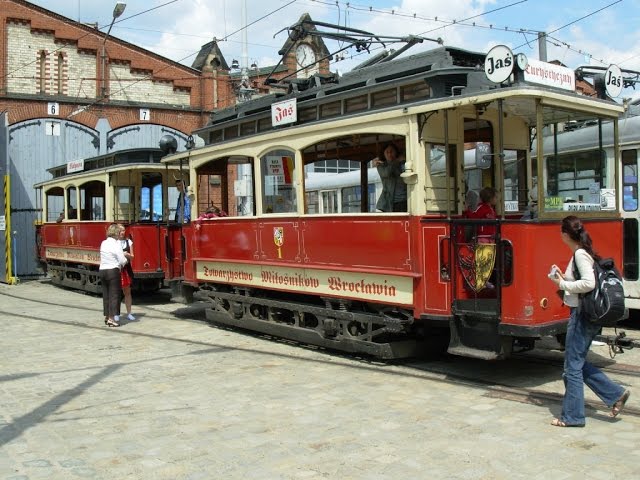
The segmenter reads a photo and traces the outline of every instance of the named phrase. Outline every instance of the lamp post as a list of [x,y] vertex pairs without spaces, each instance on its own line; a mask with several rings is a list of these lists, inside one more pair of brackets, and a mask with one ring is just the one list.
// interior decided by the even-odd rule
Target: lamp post
[[113,13],[113,17],[108,29],[107,33],[103,40],[102,47],[102,60],[101,83],[101,98],[105,98],[107,94],[106,64],[106,42],[109,36],[112,27],[116,19],[121,16],[124,11],[126,7],[126,3],[121,2],[117,2],[114,8]]

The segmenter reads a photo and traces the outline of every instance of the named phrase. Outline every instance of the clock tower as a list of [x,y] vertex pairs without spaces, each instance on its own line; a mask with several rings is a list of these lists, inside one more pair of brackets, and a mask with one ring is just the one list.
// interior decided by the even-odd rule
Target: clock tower
[[[285,56],[282,62],[290,73],[298,71],[294,78],[307,78],[315,74],[330,74],[330,54],[322,38],[318,36],[306,35],[304,38],[293,40],[289,37],[278,53]],[[312,22],[310,15],[307,12],[300,17],[299,24],[303,24],[305,29],[311,31],[317,30],[314,24],[302,22]]]

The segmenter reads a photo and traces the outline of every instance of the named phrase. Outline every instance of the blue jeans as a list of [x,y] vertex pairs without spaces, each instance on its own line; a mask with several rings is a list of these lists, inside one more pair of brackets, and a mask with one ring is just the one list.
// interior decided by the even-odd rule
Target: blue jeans
[[610,408],[623,396],[624,390],[620,385],[613,382],[600,370],[590,363],[586,359],[592,340],[599,331],[600,327],[589,322],[580,316],[577,308],[571,308],[571,315],[566,336],[564,370],[563,377],[566,391],[563,401],[561,420],[568,425],[581,426],[585,425],[584,383]]

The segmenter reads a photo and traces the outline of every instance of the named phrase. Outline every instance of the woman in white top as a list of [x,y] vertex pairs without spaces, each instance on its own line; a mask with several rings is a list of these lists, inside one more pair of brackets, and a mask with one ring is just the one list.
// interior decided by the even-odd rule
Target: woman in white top
[[99,268],[103,297],[103,311],[105,318],[105,324],[110,327],[118,327],[119,325],[114,317],[118,314],[120,301],[120,269],[127,263],[127,259],[122,249],[118,240],[120,230],[118,225],[114,223],[109,226],[106,233],[107,237],[101,244],[100,249],[100,264]]
[[[561,417],[552,419],[551,425],[560,427],[585,426],[584,383],[611,409],[611,414],[614,418],[621,412],[630,394],[619,385],[613,382],[600,370],[586,360],[591,343],[601,328],[584,318],[578,308],[579,302],[579,294],[591,292],[595,287],[594,260],[600,260],[598,254],[593,250],[591,238],[579,219],[575,215],[563,218],[561,230],[562,239],[572,252],[572,256],[563,275],[555,265],[551,267],[555,273],[549,277],[564,293],[564,303],[570,307],[570,320],[567,328],[563,377],[565,388]],[[579,279],[574,277],[574,258]]]

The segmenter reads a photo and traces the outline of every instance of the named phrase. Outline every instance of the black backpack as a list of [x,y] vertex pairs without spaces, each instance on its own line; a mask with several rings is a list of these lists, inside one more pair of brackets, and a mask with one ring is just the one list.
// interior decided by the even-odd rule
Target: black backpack
[[[589,322],[604,327],[613,327],[618,322],[627,317],[627,312],[625,308],[625,300],[623,285],[621,277],[615,266],[612,258],[604,258],[594,262],[593,266],[596,283],[595,288],[590,292],[580,294],[580,299],[579,308],[581,313]],[[574,279],[581,279],[577,268],[574,253],[573,266]]]

